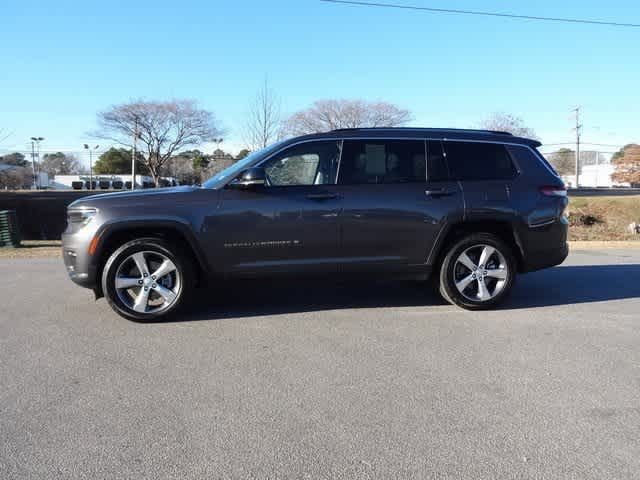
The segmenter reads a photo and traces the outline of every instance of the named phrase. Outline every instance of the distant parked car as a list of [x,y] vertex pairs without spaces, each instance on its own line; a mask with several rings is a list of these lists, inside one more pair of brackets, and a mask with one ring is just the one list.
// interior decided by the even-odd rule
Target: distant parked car
[[181,187],[91,196],[78,200],[68,207],[68,227],[63,236],[64,263],[72,280],[106,298],[114,311],[131,320],[156,320],[176,313],[185,304],[197,285],[206,285],[209,278],[321,275],[329,276],[358,275],[425,279],[432,276],[445,300],[469,310],[492,308],[505,299],[517,274],[557,265],[567,257],[566,189],[561,179],[536,149],[541,143],[502,132],[405,128],[401,129],[348,129],[290,139],[253,153],[210,179],[201,187]]

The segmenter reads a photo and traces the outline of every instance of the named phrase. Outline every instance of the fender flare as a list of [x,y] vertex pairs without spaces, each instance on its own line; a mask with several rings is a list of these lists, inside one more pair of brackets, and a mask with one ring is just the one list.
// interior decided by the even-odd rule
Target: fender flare
[[[445,240],[452,231],[457,227],[463,226],[466,224],[482,223],[483,220],[459,219],[459,221],[444,224],[438,233],[437,237],[431,250],[428,255],[426,263],[429,265],[434,265],[446,247]],[[491,220],[492,223],[501,223],[508,227],[513,236],[518,251],[515,252],[520,259],[524,258],[524,248],[519,233],[518,234],[517,222],[512,219],[508,219]]]
[[117,220],[105,222],[97,231],[94,237],[99,238],[95,253],[92,257],[90,264],[94,278],[97,271],[98,265],[103,257],[105,245],[107,244],[110,237],[119,232],[139,228],[151,229],[158,228],[173,230],[180,234],[187,242],[200,266],[207,275],[211,273],[211,268],[194,234],[192,225],[187,221],[179,217],[165,216],[167,217],[154,217],[149,218],[129,217],[118,218]]

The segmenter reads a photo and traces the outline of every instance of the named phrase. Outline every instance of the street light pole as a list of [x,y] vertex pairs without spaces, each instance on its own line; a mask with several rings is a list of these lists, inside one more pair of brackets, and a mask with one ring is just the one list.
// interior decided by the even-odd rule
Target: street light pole
[[89,151],[90,177],[90,182],[89,189],[93,191],[93,182],[92,163],[92,153],[99,148],[99,145],[97,145],[91,149],[88,144],[84,144],[84,148]]
[[37,189],[37,185],[36,178],[37,178],[36,174],[35,153],[35,141],[31,140],[32,154],[31,152],[32,160],[32,164],[33,174],[32,178],[33,182],[33,190]]
[[131,190],[135,190],[135,163],[137,152],[136,153],[137,148],[138,128],[138,121],[136,116],[134,123],[133,147],[132,150],[131,179]]

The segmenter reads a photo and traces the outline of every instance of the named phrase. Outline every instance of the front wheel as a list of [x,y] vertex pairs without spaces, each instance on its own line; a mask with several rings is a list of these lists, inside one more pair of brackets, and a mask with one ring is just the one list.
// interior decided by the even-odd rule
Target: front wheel
[[516,273],[516,263],[511,248],[497,236],[486,233],[481,233],[468,236],[456,243],[448,252],[443,261],[440,272],[439,285],[441,295],[449,302],[470,310],[479,310],[492,308],[505,299],[513,285]]
[[164,240],[153,238],[143,238],[128,242],[116,250],[109,258],[103,270],[102,279],[102,289],[109,304],[118,314],[128,319],[139,321],[153,321],[164,319],[178,311],[193,288],[193,269],[189,260],[170,244]]

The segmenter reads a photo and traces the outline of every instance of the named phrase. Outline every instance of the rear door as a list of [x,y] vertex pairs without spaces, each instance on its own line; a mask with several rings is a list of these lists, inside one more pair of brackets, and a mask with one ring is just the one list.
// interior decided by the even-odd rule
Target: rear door
[[458,184],[443,177],[427,179],[427,144],[426,140],[394,139],[389,140],[373,139],[344,140],[338,176],[338,191],[342,198],[342,208],[339,219],[340,235],[340,267],[343,271],[384,270],[405,270],[409,267],[418,270],[426,267],[426,260],[435,240],[447,217],[452,211],[462,211],[462,196]]
[[461,141],[454,141],[444,140],[444,146],[448,165],[452,179],[460,182],[464,193],[465,205],[465,216],[467,220],[503,220],[512,221],[516,215],[511,202],[514,181],[518,177],[519,172],[504,144],[487,142]]

